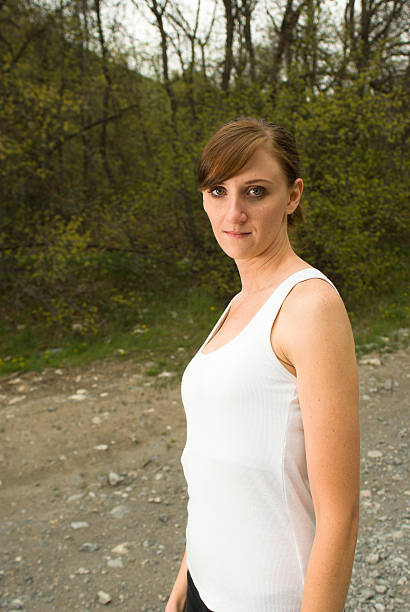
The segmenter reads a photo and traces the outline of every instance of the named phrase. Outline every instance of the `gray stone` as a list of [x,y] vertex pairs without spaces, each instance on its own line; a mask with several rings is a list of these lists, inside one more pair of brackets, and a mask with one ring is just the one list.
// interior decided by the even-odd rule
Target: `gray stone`
[[362,489],[360,492],[360,496],[366,498],[370,498],[372,497],[372,493],[370,489]]
[[393,388],[393,382],[391,378],[389,378],[385,380],[382,386],[384,390],[389,391],[391,391]]
[[119,505],[111,510],[110,515],[115,518],[118,519],[122,519],[126,514],[130,512],[130,508],[128,506],[124,505]]
[[117,569],[119,568],[123,568],[123,562],[121,558],[117,558],[115,559],[109,559],[107,563],[108,567]]
[[173,372],[164,371],[157,375],[158,378],[169,378],[173,376]]
[[123,480],[118,474],[113,471],[110,471],[108,475],[108,479],[109,483],[111,486],[115,486]]
[[105,605],[111,602],[112,600],[111,596],[109,594],[102,590],[101,590],[97,592],[98,598],[98,600],[100,604]]
[[378,552],[373,552],[366,556],[366,562],[373,565],[378,563],[380,561],[380,557]]
[[402,565],[402,564],[406,565],[408,564],[407,560],[400,557],[396,557],[392,559],[392,563],[397,565]]
[[364,588],[361,594],[361,596],[362,600],[366,601],[374,597],[375,593],[372,589],[368,588]]
[[372,358],[366,357],[368,358],[364,358],[360,359],[359,364],[362,365],[370,365],[376,367],[382,366],[381,365],[381,360],[377,357]]
[[112,552],[116,554],[125,555],[129,553],[128,544],[129,543],[125,542],[120,544],[119,544],[112,549]]
[[371,450],[366,454],[371,458],[378,458],[383,456],[383,454],[381,451],[377,450]]
[[94,543],[87,542],[83,544],[82,545],[79,550],[82,552],[84,551],[89,552],[94,552],[99,550],[99,545]]
[[75,494],[70,496],[67,500],[67,502],[77,501],[83,498],[84,496],[84,494],[82,493],[80,494]]

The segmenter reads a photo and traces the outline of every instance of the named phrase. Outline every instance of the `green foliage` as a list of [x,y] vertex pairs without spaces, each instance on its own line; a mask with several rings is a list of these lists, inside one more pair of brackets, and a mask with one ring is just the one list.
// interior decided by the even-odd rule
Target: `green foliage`
[[[154,295],[147,292],[138,299],[138,311],[131,305],[128,309],[124,306],[122,313],[126,322],[113,318],[97,334],[73,332],[59,332],[55,327],[49,335],[41,324],[21,324],[17,329],[4,323],[0,324],[0,374],[33,370],[40,371],[47,367],[59,368],[81,366],[97,359],[117,360],[130,359],[135,361],[137,371],[149,376],[156,377],[165,370],[180,376],[187,363],[204,340],[226,304],[227,299],[215,299],[212,293],[203,289],[174,287],[159,287]],[[360,355],[375,349],[382,353],[408,346],[408,331],[410,316],[406,286],[397,284],[394,293],[378,296],[377,300],[368,298],[354,311],[349,312],[355,337],[357,351]],[[158,378],[162,385],[175,378]]]
[[[355,88],[337,91],[332,97],[322,95],[309,104],[309,115],[295,120],[295,130],[305,167],[306,176],[304,205],[307,211],[308,224],[300,229],[296,239],[296,245],[312,264],[322,268],[334,279],[350,303],[360,300],[369,292],[374,293],[388,290],[398,278],[403,277],[406,269],[404,254],[410,218],[407,197],[410,185],[408,146],[409,119],[406,115],[405,97],[399,89],[389,94],[370,92],[363,94],[360,82]],[[400,176],[400,189],[396,182]]]
[[303,200],[309,222],[291,235],[297,252],[333,279],[351,309],[366,298],[388,290],[405,277],[409,222],[408,89],[393,57],[388,62],[390,78],[373,51],[360,73],[358,59],[350,56],[345,66],[338,54],[320,53],[319,35],[330,41],[327,19],[304,13],[276,83],[270,83],[276,40],[272,30],[270,43],[256,50],[256,80],[251,80],[247,69],[236,75],[227,91],[221,89],[219,73],[193,65],[164,84],[159,78],[145,78],[127,64],[126,53],[114,31],[106,55],[102,55],[92,6],[85,3],[58,5],[11,0],[1,6],[0,77],[0,312],[8,330],[19,324],[43,328],[50,337],[74,333],[79,340],[102,334],[116,325],[123,329],[143,322],[140,300],[154,291],[201,286],[217,299],[226,299],[239,289],[239,280],[233,262],[220,253],[202,208],[195,177],[196,160],[209,136],[219,125],[240,115],[262,116],[295,131],[304,166],[305,193]]
[[410,309],[407,283],[397,283],[392,290],[385,294],[378,295],[376,299],[368,295],[354,311],[349,313],[352,322],[355,338],[357,353],[362,354],[374,349],[380,352],[391,352],[401,347],[406,348],[409,344]]
[[40,370],[46,367],[69,367],[81,365],[102,358],[119,359],[130,358],[134,359],[144,374],[155,376],[164,370],[180,374],[188,359],[192,357],[194,351],[203,341],[205,333],[215,322],[223,303],[202,289],[192,288],[182,290],[164,286],[159,286],[155,294],[147,291],[136,300],[136,304],[122,304],[121,313],[113,311],[104,328],[95,333],[78,330],[61,330],[55,325],[48,334],[41,323],[20,324],[16,327],[3,322],[0,326],[0,343],[2,347],[0,355],[0,374],[16,371]]

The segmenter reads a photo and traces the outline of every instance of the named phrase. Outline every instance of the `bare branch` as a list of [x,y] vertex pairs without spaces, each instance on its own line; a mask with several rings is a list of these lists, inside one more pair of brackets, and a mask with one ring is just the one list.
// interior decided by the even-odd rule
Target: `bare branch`
[[84,126],[79,130],[65,135],[58,138],[54,145],[49,148],[49,154],[51,154],[62,146],[67,142],[75,138],[80,136],[103,123],[108,123],[117,119],[118,119],[131,110],[138,108],[140,103],[139,102],[128,106],[121,109],[116,113],[112,115],[98,119]]

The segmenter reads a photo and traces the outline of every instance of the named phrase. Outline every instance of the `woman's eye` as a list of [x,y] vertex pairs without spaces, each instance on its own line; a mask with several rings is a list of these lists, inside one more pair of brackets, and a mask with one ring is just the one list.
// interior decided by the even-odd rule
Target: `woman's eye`
[[261,197],[265,195],[266,191],[266,190],[264,187],[260,186],[254,186],[249,189],[249,192],[252,196],[257,197]]
[[219,197],[223,195],[224,195],[225,191],[223,187],[221,186],[217,186],[209,190],[209,193],[215,197]]

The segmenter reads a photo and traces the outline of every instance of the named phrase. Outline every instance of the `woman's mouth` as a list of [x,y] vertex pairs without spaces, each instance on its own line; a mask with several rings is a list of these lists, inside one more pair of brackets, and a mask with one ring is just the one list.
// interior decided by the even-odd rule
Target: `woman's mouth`
[[247,232],[229,231],[224,231],[225,234],[233,238],[240,238],[238,239],[244,238],[250,235],[251,233],[252,232]]

